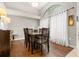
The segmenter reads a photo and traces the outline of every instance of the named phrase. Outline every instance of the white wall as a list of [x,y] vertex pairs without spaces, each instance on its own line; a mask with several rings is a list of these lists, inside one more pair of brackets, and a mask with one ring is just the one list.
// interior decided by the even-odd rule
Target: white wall
[[75,8],[68,11],[68,16],[73,15],[74,15],[74,26],[68,26],[68,35],[69,45],[75,48],[76,46],[76,39],[77,41],[76,33],[77,35],[76,30],[76,19],[77,21],[76,12],[76,6]]
[[[8,18],[9,16],[11,20],[11,22],[12,23],[8,24],[8,29],[15,31],[14,32],[14,34],[18,35],[14,37],[16,38],[14,39],[18,40],[20,38],[24,38],[24,35],[23,28],[28,27],[29,28],[30,27],[34,28],[38,27],[38,19],[40,19],[40,15],[39,17],[38,12],[39,14],[38,10],[37,10],[33,8],[30,8],[27,4],[25,9],[24,5],[25,7],[25,4],[23,3],[17,3],[19,4],[15,3],[8,3],[6,4],[1,2],[0,5],[0,7],[5,8],[7,9],[5,9],[7,13]],[[17,8],[18,8],[18,9],[17,10]]]
[[77,42],[76,40],[77,44],[77,48],[79,48],[79,2],[77,2],[77,14],[78,18],[77,25]]
[[40,16],[33,14],[21,11],[13,9],[6,8],[8,9],[5,10],[9,13],[6,14],[11,15],[19,16],[32,18],[36,19],[40,19]]
[[3,7],[1,8],[5,8],[4,3],[2,2],[0,2],[0,8]]
[[14,32],[17,36],[15,38],[16,40],[20,38],[24,38],[24,35],[23,28],[29,27],[27,28],[31,28],[30,27],[34,28],[38,27],[38,20],[33,19],[24,17],[18,16],[9,16],[11,19],[11,23],[9,25],[9,29],[13,30]]
[[43,27],[48,28],[48,24],[49,20],[48,18],[44,18],[40,20],[40,27]]

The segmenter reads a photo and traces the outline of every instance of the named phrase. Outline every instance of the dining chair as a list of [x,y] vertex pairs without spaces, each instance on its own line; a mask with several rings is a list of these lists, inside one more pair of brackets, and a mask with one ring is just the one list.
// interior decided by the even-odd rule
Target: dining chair
[[26,48],[27,48],[29,41],[28,32],[28,28],[24,28],[24,32],[25,42]]
[[[32,48],[32,44],[31,41],[32,39],[29,35],[29,44],[28,51],[30,51],[31,46]],[[29,34],[32,34],[33,33],[33,29],[31,28],[29,28],[28,31]],[[32,49],[31,48],[31,50],[32,50]]]
[[39,29],[39,32],[43,34],[40,36],[38,36],[37,40],[34,42],[36,43],[40,46],[41,52],[42,54],[43,45],[46,45],[49,53],[49,29],[47,28],[41,28],[43,29]]
[[29,37],[30,42],[29,47],[29,51],[31,47],[31,49],[33,55],[33,51],[35,48],[35,35],[32,34],[34,33],[38,33],[38,30],[30,28],[29,29],[29,34],[31,34],[31,37]]

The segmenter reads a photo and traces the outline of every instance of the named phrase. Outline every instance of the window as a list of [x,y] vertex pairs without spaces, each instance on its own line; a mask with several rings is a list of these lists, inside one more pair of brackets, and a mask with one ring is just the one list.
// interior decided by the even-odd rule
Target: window
[[50,37],[51,41],[52,41],[59,44],[63,45],[67,45],[68,43],[67,29],[67,12],[64,12],[62,13],[51,17],[50,24]]

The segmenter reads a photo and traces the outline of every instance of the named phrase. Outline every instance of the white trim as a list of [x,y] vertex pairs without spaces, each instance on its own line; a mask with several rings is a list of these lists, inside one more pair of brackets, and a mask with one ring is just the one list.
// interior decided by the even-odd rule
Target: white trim
[[77,46],[75,47],[79,48],[79,41],[78,36],[79,38],[78,33],[79,35],[78,28],[78,24],[79,22],[77,22],[76,25],[76,44]]
[[[25,38],[15,38],[17,39],[13,39],[16,40],[23,40]],[[12,38],[11,40],[13,40]]]
[[72,45],[69,44],[69,47],[76,48],[76,46]]
[[25,38],[15,38],[17,39],[13,39],[16,40],[21,40]]
[[[69,47],[76,48],[76,46],[68,44]],[[52,40],[49,41],[54,42]]]

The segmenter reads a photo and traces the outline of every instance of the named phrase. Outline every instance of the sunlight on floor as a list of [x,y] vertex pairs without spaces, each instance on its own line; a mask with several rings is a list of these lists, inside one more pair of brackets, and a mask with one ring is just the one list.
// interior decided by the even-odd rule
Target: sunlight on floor
[[72,50],[66,57],[79,57],[79,48],[76,48]]

